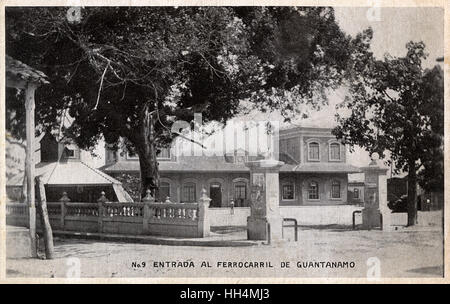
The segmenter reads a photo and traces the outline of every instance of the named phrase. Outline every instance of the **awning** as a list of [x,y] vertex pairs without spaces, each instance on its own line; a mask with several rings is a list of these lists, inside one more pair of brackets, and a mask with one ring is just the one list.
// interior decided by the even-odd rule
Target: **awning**
[[[112,186],[114,190],[119,202],[133,202],[133,200],[127,192],[123,188],[121,182],[115,179],[99,170],[89,166],[83,162],[78,161],[60,162],[40,163],[36,165],[35,175],[40,177],[44,185],[51,186]],[[7,181],[7,186],[22,186],[24,176],[24,172],[22,171]]]

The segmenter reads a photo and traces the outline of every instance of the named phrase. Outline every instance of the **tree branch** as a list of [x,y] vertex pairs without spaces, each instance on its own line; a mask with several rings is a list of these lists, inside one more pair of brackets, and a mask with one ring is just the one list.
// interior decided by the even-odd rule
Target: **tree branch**
[[101,91],[103,84],[104,78],[107,70],[110,65],[110,61],[109,60],[106,66],[102,75],[99,88],[97,97],[97,101],[95,106],[93,110],[97,110],[97,108],[100,98]]

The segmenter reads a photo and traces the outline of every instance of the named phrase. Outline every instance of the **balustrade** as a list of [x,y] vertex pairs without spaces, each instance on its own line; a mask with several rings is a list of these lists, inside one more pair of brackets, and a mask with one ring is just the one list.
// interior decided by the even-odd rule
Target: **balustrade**
[[[94,224],[94,229],[98,232],[103,232],[106,221],[108,225],[122,225],[126,223],[130,225],[142,225],[142,233],[147,234],[151,232],[151,225],[165,225],[170,236],[170,229],[175,228],[182,232],[185,226],[200,227],[196,233],[197,236],[201,237],[209,233],[209,222],[204,222],[207,217],[207,208],[210,200],[206,195],[206,190],[203,189],[201,198],[198,203],[177,203],[171,202],[168,196],[164,202],[156,203],[149,190],[141,203],[128,203],[110,202],[103,191],[96,203],[72,202],[65,191],[58,202],[48,202],[47,205],[51,223],[55,221],[59,221],[58,229],[65,230],[68,220],[72,231],[78,227],[83,231],[82,226],[87,220]],[[19,217],[25,219],[28,215],[26,204],[18,203],[8,203],[6,207],[7,216],[12,217]],[[207,227],[207,233],[205,233],[205,227]]]

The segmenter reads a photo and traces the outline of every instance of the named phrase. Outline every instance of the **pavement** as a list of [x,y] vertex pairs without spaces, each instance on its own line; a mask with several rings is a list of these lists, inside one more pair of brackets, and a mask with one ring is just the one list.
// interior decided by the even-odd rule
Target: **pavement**
[[[415,230],[405,228],[397,231],[363,230],[352,230],[345,227],[331,227],[321,229],[301,227],[298,242],[289,241],[277,244],[266,244],[262,242],[247,242],[245,229],[228,227],[224,229],[215,230],[210,238],[211,244],[204,244],[202,239],[145,238],[144,242],[124,242],[119,239],[114,241],[97,239],[94,234],[90,240],[81,235],[77,237],[55,236],[55,260],[43,260],[19,257],[8,257],[6,265],[8,278],[27,277],[72,277],[77,275],[88,278],[93,277],[111,278],[146,277],[160,278],[175,277],[278,277],[282,278],[297,277],[330,277],[363,278],[373,274],[388,278],[405,277],[443,277],[443,232],[437,227],[422,229],[416,226]],[[328,263],[341,262],[348,267],[328,267]],[[287,231],[286,236],[290,241],[294,236]],[[291,267],[282,267],[281,262],[287,262]],[[374,264],[379,271],[369,271]],[[7,245],[14,246],[8,238]],[[78,271],[73,271],[73,267],[79,267]],[[250,262],[252,267],[245,267]],[[237,245],[223,247],[227,244]]]
[[248,241],[245,227],[223,227],[221,228],[213,228],[209,236],[205,238],[191,238],[171,237],[144,235],[131,235],[115,234],[93,233],[81,232],[59,231],[53,231],[55,236],[66,238],[75,238],[97,240],[116,242],[122,242],[146,244],[164,245],[173,246],[195,246],[218,247],[229,247],[254,246],[263,243],[259,241]]

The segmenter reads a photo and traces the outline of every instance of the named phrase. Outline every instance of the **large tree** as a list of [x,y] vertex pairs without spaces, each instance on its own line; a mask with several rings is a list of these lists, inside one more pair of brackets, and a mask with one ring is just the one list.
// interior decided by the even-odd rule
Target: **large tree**
[[[245,100],[261,110],[281,109],[285,116],[295,112],[298,104],[305,103],[315,105],[325,102],[325,89],[338,87],[345,75],[351,55],[352,39],[341,31],[330,8],[254,7],[99,7],[73,8],[6,8],[6,53],[41,70],[49,77],[50,84],[37,92],[37,121],[47,130],[58,128],[58,119],[67,108],[74,121],[71,126],[62,130],[66,136],[73,139],[81,148],[92,148],[102,136],[110,144],[117,145],[119,138],[124,138],[128,148],[139,154],[142,195],[147,188],[157,192],[159,178],[156,157],[159,149],[167,145],[175,135],[169,129],[175,120],[192,121],[195,112],[201,113],[204,121],[224,122],[238,113],[240,101]],[[10,113],[14,111],[21,103],[10,103]],[[290,102],[285,98],[287,91],[291,97]]]
[[410,42],[406,45],[407,55],[397,59],[386,54],[382,60],[377,60],[367,48],[356,54],[353,67],[354,73],[349,83],[349,94],[341,106],[348,109],[350,113],[338,115],[339,126],[334,129],[334,134],[348,144],[361,146],[371,153],[376,152],[385,158],[385,151],[390,151],[390,158],[386,161],[392,164],[396,172],[403,171],[408,173],[408,203],[407,207],[408,217],[408,225],[415,225],[417,218],[417,191],[418,173],[426,167],[429,175],[443,176],[443,167],[436,166],[434,156],[442,148],[443,122],[443,80],[441,68],[437,66],[430,70],[422,68],[422,61],[427,57],[424,42]]
[[425,93],[429,104],[427,116],[428,114],[430,118],[430,127],[432,132],[430,134],[430,141],[424,148],[424,152],[421,159],[422,166],[419,170],[418,175],[418,182],[423,189],[428,192],[444,192],[444,73],[440,66],[437,66],[428,71],[424,77],[424,81],[428,83],[427,90]]

